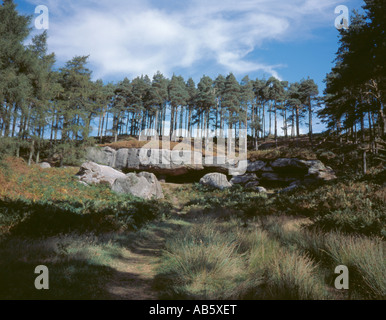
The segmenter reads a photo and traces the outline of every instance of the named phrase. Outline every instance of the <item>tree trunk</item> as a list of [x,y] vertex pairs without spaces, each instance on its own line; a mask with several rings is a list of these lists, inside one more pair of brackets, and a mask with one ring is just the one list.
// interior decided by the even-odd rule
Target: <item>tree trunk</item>
[[35,140],[32,140],[30,149],[30,153],[28,162],[28,166],[30,166],[32,162],[32,159],[34,154],[34,150]]
[[278,146],[277,141],[277,108],[276,103],[275,101],[274,110],[274,117],[275,125],[274,127],[275,131],[274,136],[275,134],[275,144],[276,148]]
[[312,134],[313,136],[312,120],[312,112],[311,99],[309,102],[309,137],[311,145],[312,147],[313,143],[313,139]]

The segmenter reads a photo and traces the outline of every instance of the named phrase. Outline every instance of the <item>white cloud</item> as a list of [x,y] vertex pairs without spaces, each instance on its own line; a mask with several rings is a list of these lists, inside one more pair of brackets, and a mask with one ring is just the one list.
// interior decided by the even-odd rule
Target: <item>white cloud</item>
[[55,52],[60,62],[71,59],[75,55],[89,55],[94,72],[94,77],[109,77],[119,74],[134,76],[145,74],[152,75],[158,70],[169,76],[176,68],[193,68],[203,60],[218,66],[219,72],[233,72],[238,75],[254,71],[261,71],[279,77],[278,69],[279,65],[268,65],[261,61],[252,61],[248,55],[268,40],[282,40],[309,34],[314,27],[332,18],[334,4],[345,2],[334,0],[295,0],[291,1],[281,0],[162,0],[113,0],[107,1],[85,0],[54,1],[28,0],[34,4],[46,4],[50,12],[49,49]]

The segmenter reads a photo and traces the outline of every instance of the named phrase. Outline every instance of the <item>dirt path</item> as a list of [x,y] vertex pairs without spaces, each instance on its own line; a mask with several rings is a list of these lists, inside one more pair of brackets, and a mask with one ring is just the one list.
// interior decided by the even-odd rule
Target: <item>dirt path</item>
[[[177,221],[171,220],[169,221],[156,223],[146,230],[138,232],[138,236],[124,249],[122,256],[113,263],[115,271],[111,279],[106,285],[107,296],[106,299],[123,300],[155,300],[159,298],[157,292],[154,287],[157,266],[159,265],[160,259],[167,237],[180,227]],[[177,215],[183,206],[179,200],[175,196],[173,192],[176,188],[181,186],[177,184],[163,184],[165,196],[169,196],[174,204],[173,215]]]
[[109,294],[109,299],[128,300],[152,300],[158,298],[156,291],[154,289],[154,278],[156,274],[155,270],[158,264],[162,249],[165,241],[165,237],[159,235],[158,239],[148,239],[141,241],[141,244],[136,244],[131,248],[124,250],[126,251],[124,257],[120,258],[118,262],[113,265],[116,271],[111,280],[106,286],[106,289]]

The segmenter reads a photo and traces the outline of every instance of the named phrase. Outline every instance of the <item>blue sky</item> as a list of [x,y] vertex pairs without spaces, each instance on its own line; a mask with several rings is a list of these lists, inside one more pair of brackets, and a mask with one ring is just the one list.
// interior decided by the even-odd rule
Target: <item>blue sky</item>
[[[101,78],[106,82],[117,82],[126,76],[132,78],[142,74],[147,74],[151,77],[158,70],[169,77],[174,73],[186,77],[192,77],[197,83],[203,74],[216,78],[219,73],[226,75],[232,71],[240,81],[247,74],[252,79],[273,76],[292,82],[309,77],[315,79],[321,94],[324,88],[323,79],[330,70],[338,47],[338,32],[334,26],[336,15],[333,10],[339,5],[345,5],[351,10],[360,8],[365,2],[358,0],[107,0],[70,0],[66,1],[42,0],[15,0],[21,13],[37,16],[34,12],[36,5],[46,5],[49,10],[49,50],[56,53],[59,67],[76,55],[90,55],[90,67],[93,71],[94,80]],[[323,125],[315,124],[315,132],[323,130]]]

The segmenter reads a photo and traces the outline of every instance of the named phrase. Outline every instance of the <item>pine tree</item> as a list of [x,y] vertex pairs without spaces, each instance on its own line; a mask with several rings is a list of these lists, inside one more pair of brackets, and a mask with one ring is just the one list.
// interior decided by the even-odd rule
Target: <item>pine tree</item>
[[189,78],[186,84],[186,89],[188,94],[187,105],[189,110],[188,119],[188,127],[187,129],[191,137],[192,133],[191,131],[192,129],[192,113],[196,106],[197,93],[197,89],[195,83],[192,78]]
[[308,110],[309,138],[311,145],[313,144],[313,137],[312,139],[313,131],[312,117],[313,115],[313,100],[318,94],[318,87],[315,83],[313,79],[309,79],[301,81],[300,85],[301,99],[302,102],[306,107],[307,112]]
[[187,105],[189,98],[189,94],[184,80],[182,76],[177,76],[173,75],[168,87],[170,106],[171,104],[171,115],[170,136],[171,139],[174,131],[174,135],[177,135],[178,128],[177,124],[178,118],[178,108],[180,108],[180,131],[179,136],[181,136],[182,129],[183,125],[182,123],[183,107]]
[[[224,76],[223,75],[219,75],[214,82],[215,93],[216,99],[216,116],[215,123],[216,137],[218,137],[218,129],[221,129],[220,133],[221,137],[223,137],[224,125],[224,120],[225,122],[224,116],[226,111],[224,110],[223,105],[223,97],[225,89],[225,84],[226,80]],[[220,124],[218,123],[220,120]]]
[[213,80],[209,77],[204,75],[198,84],[198,90],[196,98],[196,104],[198,108],[198,121],[199,129],[201,127],[201,133],[203,137],[207,137],[208,133],[210,119],[210,115],[212,108],[216,105],[215,98],[215,91],[213,85]]
[[226,109],[228,113],[227,117],[229,128],[231,131],[234,125],[236,131],[237,124],[239,120],[238,116],[240,111],[240,107],[241,103],[240,98],[241,88],[234,75],[231,72],[226,78],[222,104]]

